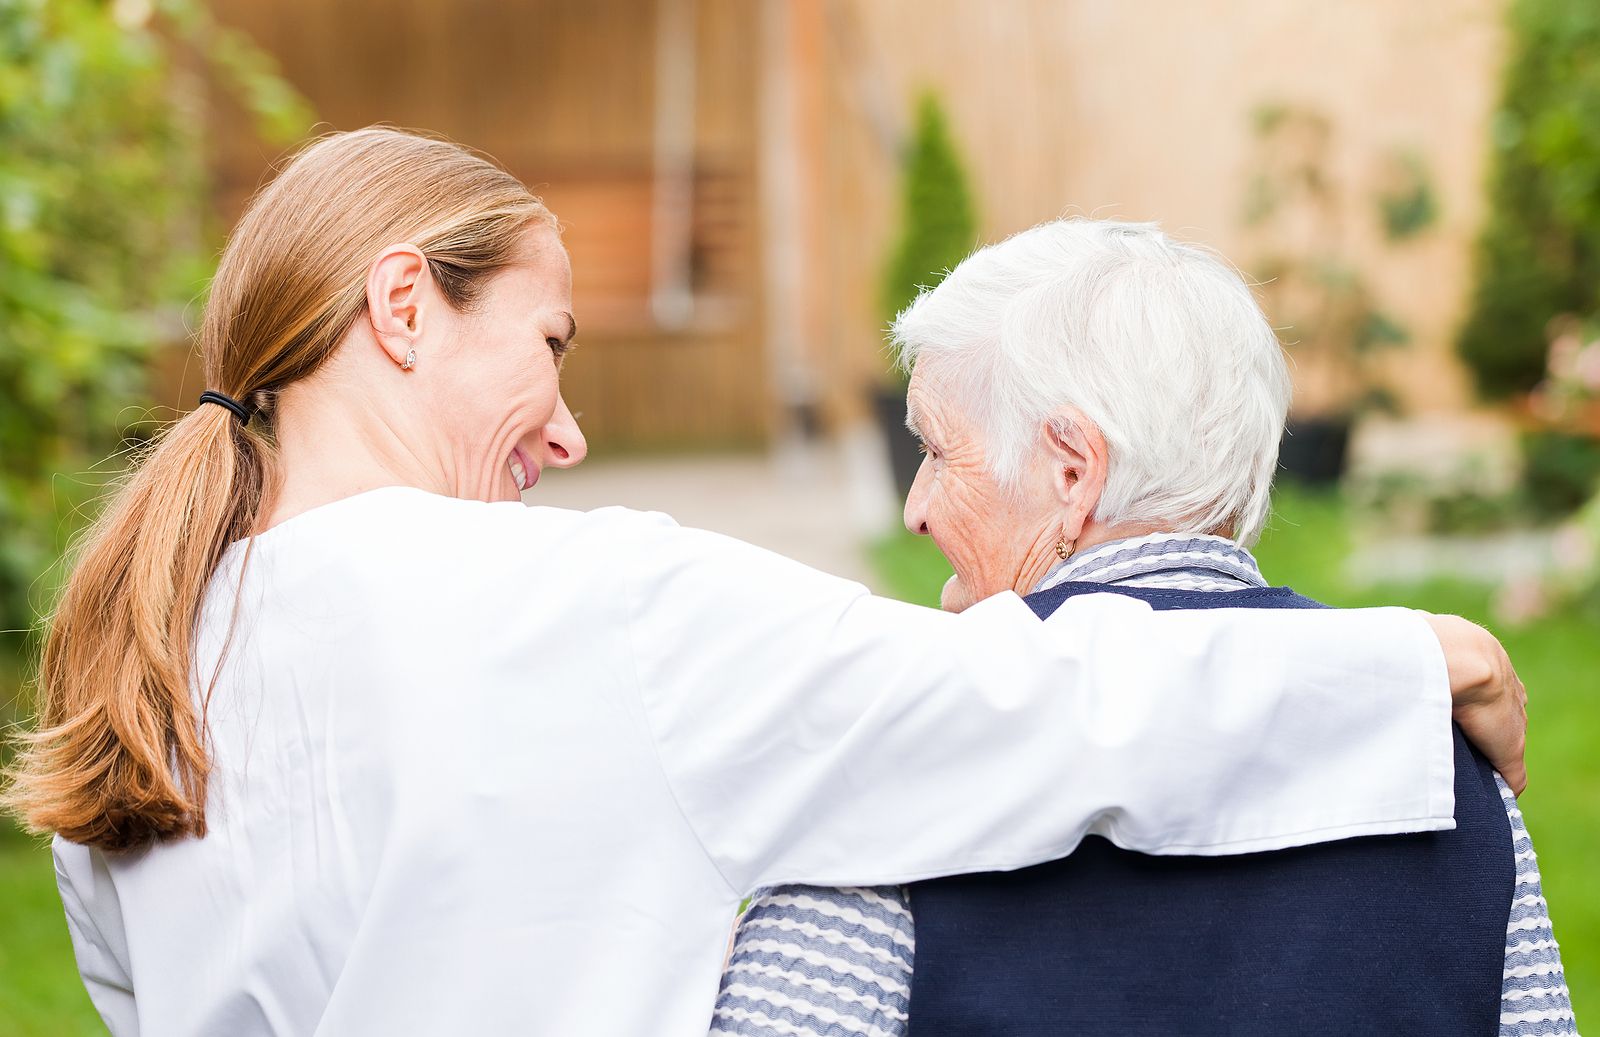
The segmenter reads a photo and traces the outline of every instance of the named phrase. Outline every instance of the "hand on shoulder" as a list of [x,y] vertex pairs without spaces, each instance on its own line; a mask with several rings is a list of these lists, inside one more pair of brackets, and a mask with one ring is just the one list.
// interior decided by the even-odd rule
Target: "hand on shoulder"
[[1445,656],[1453,702],[1453,718],[1468,738],[1488,759],[1516,794],[1520,795],[1528,783],[1524,756],[1527,724],[1527,692],[1502,644],[1488,630],[1457,615],[1430,615],[1426,617],[1439,640]]

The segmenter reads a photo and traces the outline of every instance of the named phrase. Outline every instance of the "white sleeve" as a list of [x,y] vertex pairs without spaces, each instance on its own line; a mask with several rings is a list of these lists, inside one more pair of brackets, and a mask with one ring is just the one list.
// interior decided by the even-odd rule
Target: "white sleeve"
[[56,877],[80,974],[91,1001],[113,1037],[136,1037],[140,1032],[117,896],[103,857],[96,851],[56,838],[53,844]]
[[1407,609],[1154,611],[1141,601],[1110,594],[1073,598],[1044,622],[1010,592],[953,615],[872,596],[864,588],[740,542],[650,516],[629,529],[630,548],[619,551],[628,590],[628,633],[644,715],[679,807],[728,883],[739,893],[772,883],[881,884],[961,872],[1011,869],[1067,855],[1088,831],[1105,835],[1120,846],[1152,853],[1223,854],[1273,849],[1353,836],[1449,829],[1454,825],[1450,694],[1442,651],[1426,622]]

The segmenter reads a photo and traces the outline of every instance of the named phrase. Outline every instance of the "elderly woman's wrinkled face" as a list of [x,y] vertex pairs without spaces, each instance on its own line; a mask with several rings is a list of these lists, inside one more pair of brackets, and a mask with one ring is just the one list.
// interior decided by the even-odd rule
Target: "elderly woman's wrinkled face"
[[1058,510],[1054,505],[1046,472],[1028,472],[1023,493],[1005,494],[988,469],[983,446],[971,421],[957,408],[939,378],[919,367],[912,377],[907,397],[908,410],[923,447],[925,457],[906,501],[903,521],[910,532],[931,537],[956,571],[942,591],[941,607],[954,612],[1007,589],[1026,594],[1048,571],[1060,532]]

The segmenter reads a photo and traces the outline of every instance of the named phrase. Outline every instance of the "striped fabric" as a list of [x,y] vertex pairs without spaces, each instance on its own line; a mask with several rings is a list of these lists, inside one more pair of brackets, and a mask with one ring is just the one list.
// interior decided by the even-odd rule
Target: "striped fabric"
[[[758,892],[740,919],[709,1033],[726,1037],[905,1037],[914,954],[914,922],[905,893],[900,887],[844,888],[785,886]],[[1541,888],[1535,854],[1513,793],[1499,782],[1512,830],[1518,878],[1509,916],[1502,990],[1500,1037],[1552,1037],[1577,1034],[1559,954]],[[1040,592],[1069,581],[1167,589],[1229,591],[1268,586],[1251,554],[1225,538],[1196,534],[1156,534],[1099,544],[1056,565],[1035,590]]]
[[1516,865],[1516,879],[1508,926],[1502,987],[1500,1037],[1544,1037],[1548,1035],[1577,1035],[1577,1030],[1560,957],[1542,887],[1535,852],[1513,792],[1497,774],[1496,780],[1510,819]]
[[827,1037],[891,1037],[906,1034],[913,949],[912,920],[900,887],[832,888],[790,886],[768,890],[755,897],[742,915],[717,1003],[711,1034],[733,1035]]
[[1229,539],[1202,534],[1156,534],[1116,540],[1097,545],[1054,565],[1034,592],[1050,589],[1066,582],[1089,582],[1177,590],[1228,591],[1268,586],[1253,556]]

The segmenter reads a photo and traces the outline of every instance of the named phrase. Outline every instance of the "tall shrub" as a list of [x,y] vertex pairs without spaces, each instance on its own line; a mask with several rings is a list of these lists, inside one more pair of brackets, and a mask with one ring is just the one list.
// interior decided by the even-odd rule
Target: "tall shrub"
[[941,106],[933,94],[925,94],[918,100],[915,129],[903,161],[900,234],[884,272],[880,303],[886,319],[891,319],[915,298],[921,287],[933,287],[972,250],[976,242],[976,219],[968,178]]
[[1600,7],[1591,0],[1514,0],[1509,13],[1511,45],[1500,108],[1494,120],[1487,220],[1477,247],[1475,284],[1468,316],[1457,343],[1484,396],[1501,397],[1530,390],[1543,375],[1546,345],[1545,326],[1552,317],[1564,313],[1588,314],[1600,309]]
[[161,0],[153,5],[82,0],[0,0],[0,633],[0,654],[11,653],[51,598],[45,575],[102,485],[120,469],[119,454],[148,432],[145,383],[149,352],[160,342],[182,340],[181,311],[202,294],[217,239],[208,224],[200,121],[205,78],[217,71],[274,136],[303,131],[311,120],[303,104],[245,39],[216,26],[194,0]]

